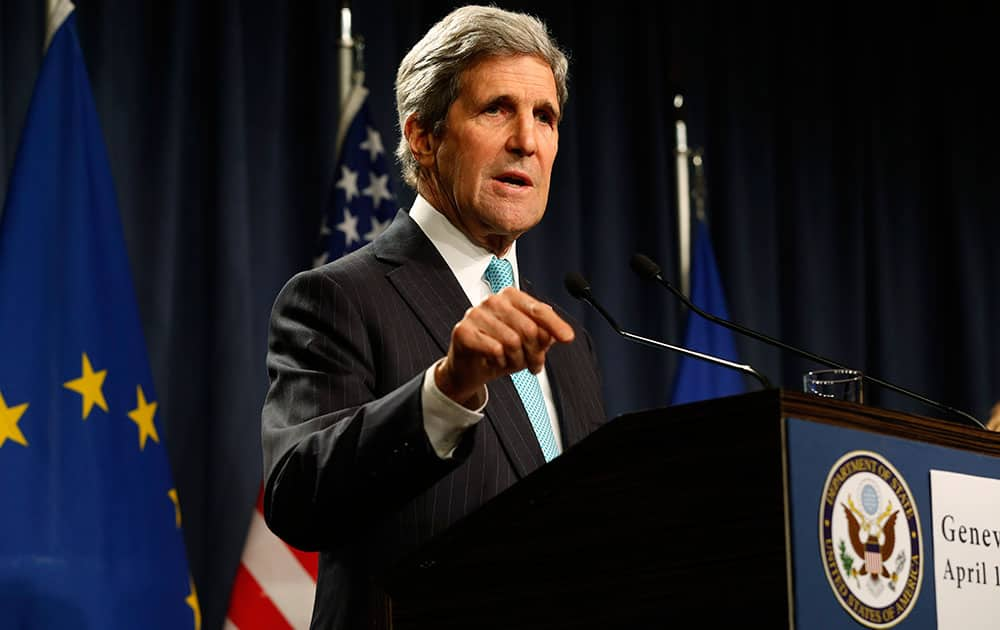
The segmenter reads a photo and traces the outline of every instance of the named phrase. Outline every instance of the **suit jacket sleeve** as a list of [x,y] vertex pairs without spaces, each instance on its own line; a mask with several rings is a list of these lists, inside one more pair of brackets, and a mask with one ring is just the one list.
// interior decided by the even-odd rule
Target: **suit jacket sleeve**
[[327,268],[297,274],[280,292],[272,311],[267,362],[270,384],[262,414],[262,439],[265,483],[264,512],[269,527],[289,543],[303,549],[331,549],[372,523],[374,519],[401,506],[461,462],[462,452],[456,452],[455,460],[443,461],[436,456],[423,428],[421,408],[422,371],[380,396],[376,393],[384,389],[372,348],[372,338],[380,333],[362,317],[358,306],[362,297],[357,288],[338,281]]

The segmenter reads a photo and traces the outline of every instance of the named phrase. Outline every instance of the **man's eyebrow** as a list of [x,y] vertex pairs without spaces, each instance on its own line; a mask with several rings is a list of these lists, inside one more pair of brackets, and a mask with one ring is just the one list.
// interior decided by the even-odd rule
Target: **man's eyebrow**
[[500,104],[511,105],[515,102],[514,98],[510,94],[501,93],[484,98],[483,103],[488,106]]

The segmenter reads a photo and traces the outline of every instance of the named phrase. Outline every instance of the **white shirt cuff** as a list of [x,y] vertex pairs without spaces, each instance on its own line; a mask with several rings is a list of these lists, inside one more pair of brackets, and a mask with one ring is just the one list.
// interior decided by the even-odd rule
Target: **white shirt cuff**
[[483,404],[477,410],[471,410],[456,402],[442,393],[436,384],[434,373],[439,361],[425,371],[422,389],[422,408],[424,429],[437,455],[443,459],[451,459],[462,435],[468,428],[478,423],[484,416],[483,412],[488,401],[488,388],[484,388],[485,392]]

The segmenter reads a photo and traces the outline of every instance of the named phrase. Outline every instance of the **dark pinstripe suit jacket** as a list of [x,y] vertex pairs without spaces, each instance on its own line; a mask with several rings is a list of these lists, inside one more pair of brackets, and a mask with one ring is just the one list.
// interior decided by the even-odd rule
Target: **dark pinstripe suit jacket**
[[[272,312],[267,363],[271,383],[262,414],[266,519],[272,530],[295,547],[322,551],[312,628],[366,628],[372,598],[372,579],[392,563],[543,464],[544,459],[519,398],[509,377],[490,383],[485,419],[465,434],[452,461],[437,458],[422,425],[421,390],[424,371],[447,352],[452,328],[471,304],[437,250],[408,215],[400,211],[390,228],[370,245],[322,267],[295,275],[278,295]],[[558,408],[564,447],[570,447],[605,421],[598,372],[589,336],[564,313],[559,313],[577,329],[576,341],[551,348],[546,365]]]

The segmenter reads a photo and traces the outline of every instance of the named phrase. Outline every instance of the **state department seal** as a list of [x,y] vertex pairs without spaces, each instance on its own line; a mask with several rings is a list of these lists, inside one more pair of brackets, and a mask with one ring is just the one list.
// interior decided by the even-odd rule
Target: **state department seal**
[[823,490],[820,511],[820,533],[821,555],[829,583],[842,607],[859,623],[869,628],[889,628],[903,620],[913,608],[920,590],[923,570],[922,543],[917,510],[907,483],[888,461],[874,452],[854,451],[845,454],[832,466]]

